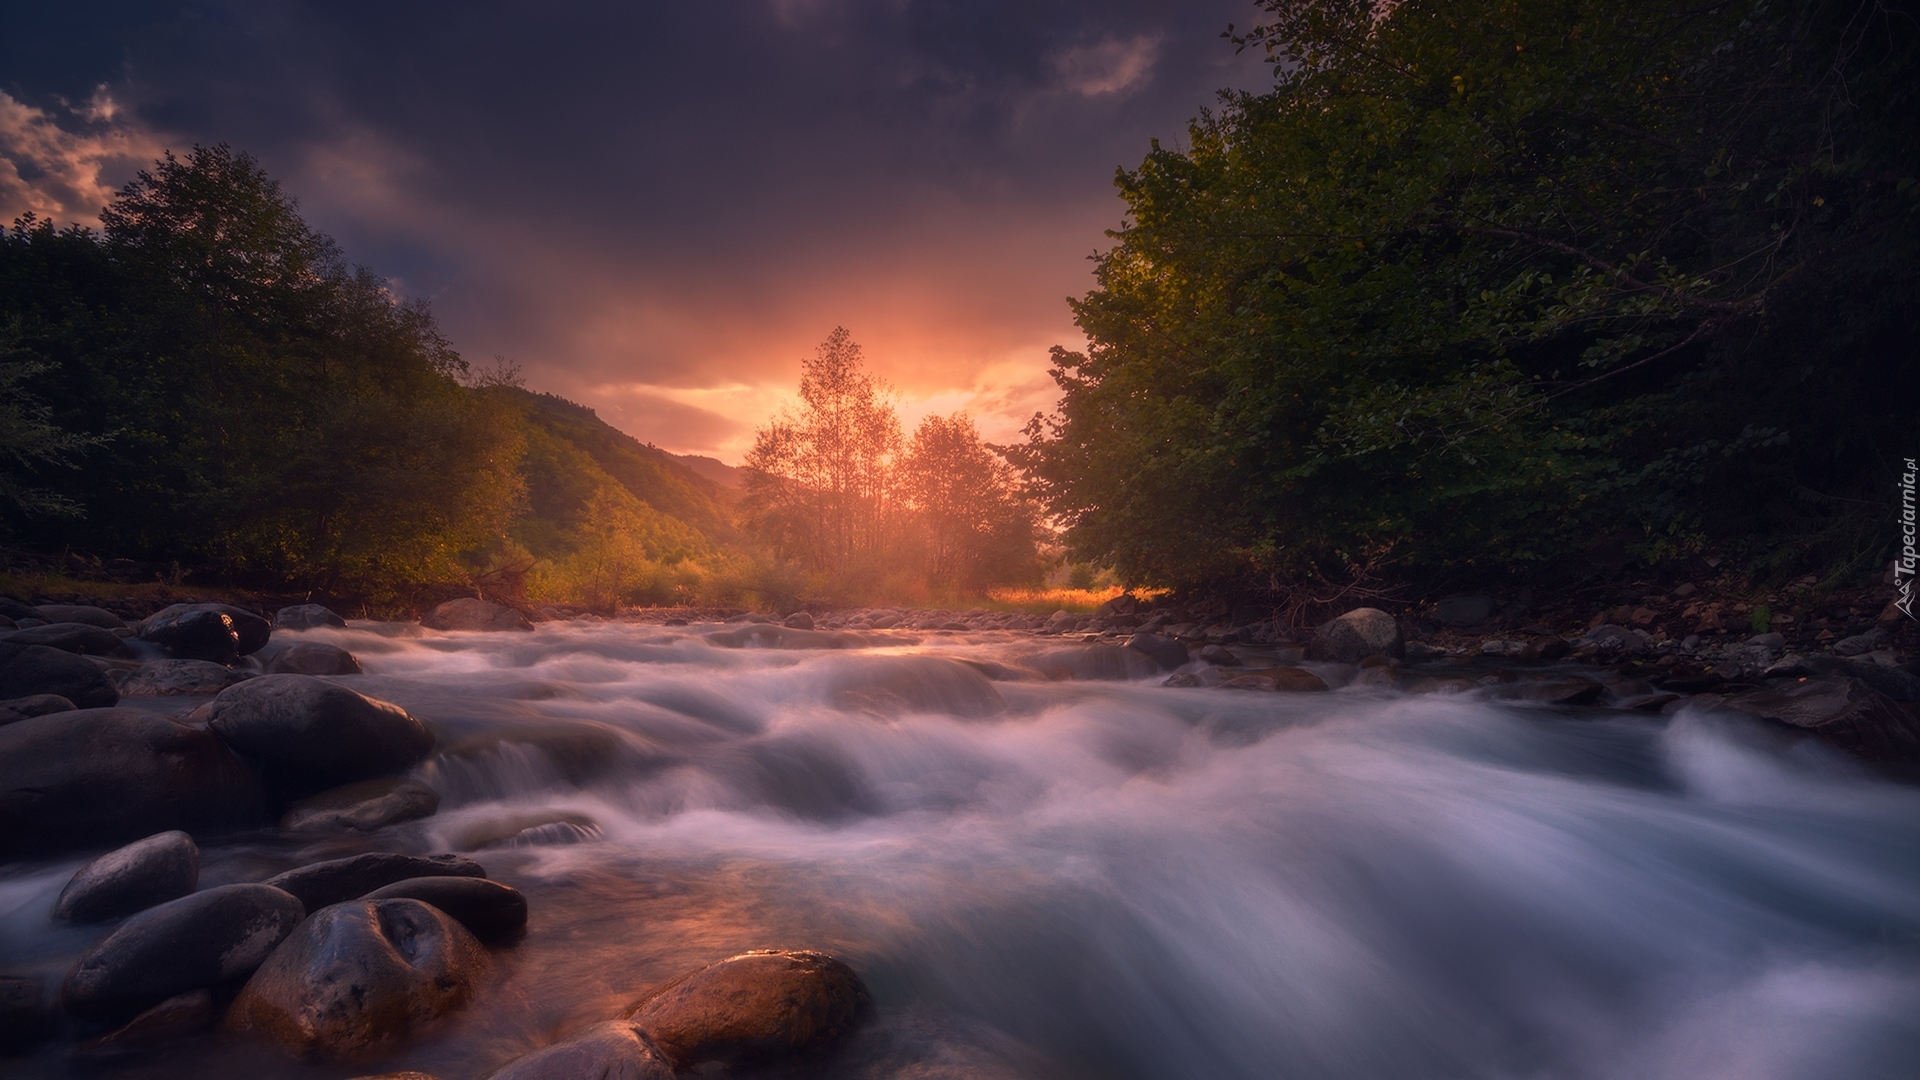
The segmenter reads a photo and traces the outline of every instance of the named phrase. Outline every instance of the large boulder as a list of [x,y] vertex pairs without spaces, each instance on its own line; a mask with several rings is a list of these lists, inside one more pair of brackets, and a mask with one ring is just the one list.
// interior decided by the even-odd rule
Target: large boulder
[[456,920],[428,905],[408,898],[340,903],[313,913],[254,973],[232,1005],[224,1024],[228,1030],[263,1034],[302,1057],[354,1057],[404,1037],[416,1026],[458,1009],[468,1001],[489,964],[484,948]]
[[220,1003],[210,989],[203,988],[173,996],[142,1012],[121,1027],[81,1044],[75,1051],[75,1058],[92,1061],[105,1061],[147,1053],[212,1027],[220,1017]]
[[393,824],[424,818],[435,814],[441,800],[439,794],[426,784],[405,777],[385,777],[355,783],[326,791],[295,804],[281,817],[280,826],[284,831],[302,833],[370,833]]
[[525,616],[511,608],[474,598],[461,598],[438,605],[420,624],[426,628],[445,631],[531,631],[532,626]]
[[890,716],[906,713],[942,713],[969,718],[981,718],[1005,713],[1007,704],[993,683],[976,668],[954,660],[928,656],[883,657],[859,656],[833,666],[827,679],[828,698],[839,708]]
[[0,700],[0,726],[51,713],[74,711],[76,706],[64,697],[52,694],[39,694]]
[[870,1008],[870,995],[858,975],[838,959],[812,951],[755,950],[676,978],[621,1014],[654,1040],[678,1072],[708,1061],[747,1064],[772,1060],[831,1044],[847,1035]]
[[477,862],[455,855],[417,856],[386,852],[371,852],[365,854],[315,863],[288,871],[269,879],[266,884],[282,889],[299,898],[311,910],[362,897],[379,888],[412,878],[441,876],[483,878],[486,870]]
[[631,1023],[612,1021],[593,1026],[542,1049],[530,1053],[487,1075],[486,1080],[673,1080],[674,1070],[658,1047]]
[[119,694],[106,674],[99,666],[79,656],[46,646],[0,642],[0,699],[50,694],[66,698],[79,708],[102,708],[114,705],[119,699]]
[[276,674],[299,674],[315,676],[361,675],[364,669],[356,657],[345,649],[321,642],[297,642],[277,651],[266,662],[266,672]]
[[[264,616],[230,605],[213,603],[171,605],[142,620],[138,629],[140,638],[157,643],[170,632],[167,628],[191,623],[209,613],[226,617],[236,636],[237,655],[248,655],[262,648],[270,638],[272,626]],[[212,659],[207,657],[188,657],[193,658]],[[186,652],[174,655],[187,656]]]
[[1373,655],[1403,656],[1404,647],[1397,621],[1388,613],[1372,608],[1359,608],[1342,615],[1322,625],[1316,630],[1308,647],[1308,655],[1316,660],[1352,663]]
[[294,674],[269,674],[245,681],[224,690],[209,706],[209,728],[248,758],[261,763],[284,794],[297,796],[359,780],[403,772],[426,756],[435,739],[425,726],[399,706],[369,698],[316,677]]
[[324,606],[317,604],[300,604],[281,608],[274,616],[273,627],[281,629],[300,630],[324,627],[346,627],[345,619]]
[[1050,649],[1025,658],[1024,663],[1053,681],[1112,681],[1147,678],[1161,673],[1160,665],[1139,650],[1108,645],[1094,644]]
[[80,623],[110,630],[125,628],[127,624],[118,615],[96,606],[85,605],[46,604],[35,607],[31,613],[48,623]]
[[168,829],[197,830],[252,825],[262,817],[259,779],[210,732],[143,709],[91,709],[44,715],[0,727],[0,855],[56,850],[77,845],[122,843]]
[[1824,676],[1774,684],[1726,699],[1726,706],[1757,717],[1802,729],[1833,745],[1871,760],[1906,762],[1920,761],[1920,716],[1861,680],[1847,676]]
[[158,615],[142,623],[138,637],[171,658],[200,660],[222,665],[233,664],[239,657],[239,633],[230,616],[220,611],[208,610],[195,610],[173,614],[162,620]]
[[250,975],[305,916],[305,909],[294,896],[262,884],[232,884],[208,889],[139,912],[82,955],[69,972],[62,987],[62,1001],[69,1014],[88,1020],[111,1020],[131,1017],[178,994],[231,982]]
[[160,833],[101,855],[81,868],[62,891],[52,911],[56,920],[80,923],[98,922],[122,917],[192,893],[198,884],[199,849],[187,833],[176,830]]
[[131,652],[121,637],[110,630],[83,623],[53,623],[43,626],[0,632],[0,640],[25,645],[42,645],[78,655],[91,655],[121,657],[130,656]]
[[122,697],[186,695],[213,695],[251,676],[211,661],[188,659],[163,659],[147,661],[134,670],[110,673]]
[[373,890],[360,898],[369,900],[404,898],[427,903],[456,919],[481,941],[496,941],[514,937],[524,930],[529,915],[526,899],[518,890],[486,878],[438,876],[410,878]]
[[1163,670],[1171,671],[1187,664],[1189,657],[1186,646],[1179,641],[1172,638],[1153,633],[1135,633],[1129,638],[1124,647],[1138,651],[1152,660]]
[[1292,667],[1275,667],[1245,673],[1219,683],[1219,688],[1224,689],[1278,692],[1316,692],[1329,690],[1329,686],[1321,677],[1303,669]]

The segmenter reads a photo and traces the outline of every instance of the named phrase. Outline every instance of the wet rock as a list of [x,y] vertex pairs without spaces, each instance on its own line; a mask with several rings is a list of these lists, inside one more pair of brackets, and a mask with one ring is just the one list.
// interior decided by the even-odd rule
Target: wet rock
[[1140,651],[1115,646],[1094,644],[1082,646],[1050,649],[1026,658],[1025,663],[1050,680],[1059,681],[1115,681],[1147,678],[1161,674],[1160,666]]
[[68,622],[0,632],[0,640],[23,645],[41,645],[77,655],[88,655],[123,657],[132,655],[123,639],[110,630],[88,624]]
[[552,810],[535,810],[499,814],[468,821],[449,838],[452,846],[464,851],[506,847],[553,846],[593,841],[602,838],[602,830],[592,818],[575,812]]
[[143,621],[140,637],[170,658],[199,660],[229,666],[239,658],[239,634],[230,617],[219,611],[199,610],[172,615],[150,628]]
[[1520,658],[1526,653],[1528,645],[1524,642],[1507,640],[1487,640],[1482,642],[1479,651],[1482,655],[1511,658]]
[[1131,594],[1124,593],[1104,602],[1096,608],[1095,615],[1099,617],[1105,617],[1117,615],[1128,615],[1133,613],[1139,608],[1139,599]]
[[248,678],[247,674],[210,661],[187,659],[165,659],[145,662],[134,670],[119,674],[114,680],[122,696],[213,695]]
[[386,852],[374,852],[302,866],[268,879],[265,884],[285,891],[299,899],[309,911],[361,897],[384,886],[412,878],[442,876],[483,878],[486,871],[477,862],[455,855],[418,856]]
[[433,630],[486,632],[505,631],[531,631],[533,627],[526,617],[514,609],[475,598],[460,598],[440,604],[426,617],[421,620],[421,625]]
[[15,698],[50,694],[66,698],[79,708],[102,708],[118,703],[119,694],[106,674],[95,664],[79,656],[44,646],[0,642],[0,698]]
[[1497,606],[1493,598],[1481,595],[1463,595],[1444,598],[1437,603],[1434,618],[1445,626],[1468,627],[1480,625],[1492,617]]
[[187,833],[175,830],[156,834],[96,858],[78,870],[58,898],[52,913],[56,920],[80,923],[96,922],[119,918],[192,893],[198,884],[199,849]]
[[1837,747],[1871,760],[1906,762],[1920,761],[1920,717],[1858,678],[1834,675],[1775,684],[1726,699],[1725,706],[1751,715],[1802,729]]
[[1124,647],[1138,651],[1153,661],[1164,671],[1171,671],[1180,667],[1188,662],[1187,648],[1179,641],[1153,633],[1136,633],[1129,638]]
[[370,833],[390,825],[429,817],[436,812],[441,800],[439,794],[430,787],[416,780],[400,777],[383,777],[342,786],[305,799],[291,807],[281,819],[280,827],[283,831],[302,833]]
[[1643,633],[1615,624],[1602,624],[1587,631],[1579,640],[1579,644],[1583,649],[1604,654],[1638,654],[1646,651],[1649,641]]
[[[81,605],[47,604],[33,608],[32,613],[49,624],[64,623],[81,623],[109,630],[124,629],[128,625],[118,615],[97,606]],[[21,616],[15,615],[16,620]]]
[[871,1006],[870,995],[857,975],[841,961],[820,952],[767,950],[748,952],[675,979],[629,1009],[621,1016],[652,1037],[677,1071],[709,1061],[746,1064],[772,1060],[830,1045],[848,1034]]
[[1572,644],[1565,639],[1557,636],[1546,636],[1530,641],[1519,657],[1525,660],[1551,661],[1564,658],[1572,652]]
[[1748,645],[1755,646],[1776,652],[1785,647],[1785,636],[1777,632],[1770,632],[1751,636],[1747,641]]
[[1838,656],[1847,657],[1861,656],[1883,647],[1891,640],[1888,632],[1883,627],[1875,627],[1865,633],[1844,637],[1834,643],[1831,651]]
[[868,639],[856,633],[797,630],[766,624],[748,624],[736,630],[715,632],[704,635],[704,640],[713,645],[728,648],[770,648],[811,650],[858,649],[868,646]]
[[1462,678],[1423,677],[1410,682],[1406,687],[1409,692],[1419,694],[1437,693],[1446,694],[1466,692],[1476,689],[1476,684],[1471,680]]
[[122,843],[168,829],[195,830],[249,825],[261,818],[259,779],[210,732],[145,710],[95,709],[51,714],[0,727],[0,855],[52,850],[79,845]]
[[1328,690],[1329,686],[1321,677],[1303,669],[1290,667],[1276,667],[1246,673],[1218,684],[1221,689],[1264,691],[1271,692],[1315,692]]
[[346,620],[329,609],[319,604],[300,604],[281,608],[274,614],[273,627],[290,630],[301,630],[324,627],[345,627]]
[[1840,675],[1859,679],[1896,701],[1907,703],[1920,703],[1920,677],[1907,670],[1862,659],[1850,659],[1817,654],[1789,655],[1763,673],[1766,678]]
[[39,614],[36,608],[10,596],[0,595],[0,616],[16,620],[23,618],[38,618]]
[[789,629],[806,630],[811,630],[815,628],[814,620],[810,613],[802,611],[789,614],[782,622],[782,626]]
[[[193,640],[195,631],[189,627],[210,627],[216,624],[205,618],[208,614],[224,616],[236,635],[236,654],[243,656],[256,652],[268,643],[272,628],[267,619],[257,614],[231,605],[211,603],[172,605],[142,620],[138,628],[140,637],[166,648],[166,640],[177,640],[184,643]],[[183,658],[218,659],[184,652],[169,652],[174,656]]]
[[1352,663],[1374,654],[1402,656],[1404,647],[1397,622],[1391,615],[1374,608],[1358,608],[1327,622],[1316,630],[1308,648],[1308,654],[1312,659]]
[[549,1046],[526,1055],[487,1075],[486,1080],[672,1080],[674,1073],[665,1056],[652,1040],[629,1023],[614,1021],[596,1025]]
[[81,956],[67,976],[62,989],[62,1003],[69,1013],[87,1020],[113,1020],[133,1016],[176,995],[246,977],[255,970],[306,915],[297,898],[264,884],[236,884],[215,887],[139,912]]
[[1200,660],[1213,666],[1234,667],[1241,666],[1241,660],[1236,654],[1219,644],[1210,644],[1203,647],[1197,655]]
[[396,705],[368,698],[342,686],[303,674],[263,675],[228,688],[210,704],[209,727],[246,757],[262,763],[278,786],[291,796],[406,770],[426,756],[435,740],[422,723]]
[[290,645],[274,653],[267,661],[266,672],[274,674],[298,674],[314,676],[362,675],[363,669],[356,657],[346,650],[329,644],[317,642],[298,642]]
[[1593,680],[1575,677],[1567,678],[1533,679],[1516,678],[1500,684],[1494,696],[1504,700],[1517,700],[1559,705],[1582,705],[1597,702],[1605,691],[1604,683]]
[[0,726],[30,718],[60,712],[74,711],[76,706],[66,698],[55,694],[38,694],[24,697],[0,700]]
[[370,900],[406,898],[424,902],[454,918],[479,940],[491,942],[512,938],[524,930],[528,917],[528,904],[520,891],[487,878],[438,876],[410,878],[373,890],[360,898]]
[[838,708],[863,711],[889,717],[909,713],[940,713],[967,718],[981,718],[1003,714],[1007,707],[1005,700],[984,673],[969,664],[943,658],[923,657],[860,657],[842,663],[827,679],[827,696]]
[[207,988],[176,995],[143,1012],[118,1029],[82,1044],[74,1053],[82,1059],[103,1060],[147,1053],[212,1028],[221,1015],[214,994]]
[[265,960],[236,998],[223,1025],[228,1031],[261,1033],[302,1057],[348,1058],[396,1041],[420,1025],[463,1007],[489,965],[483,946],[453,918],[422,902],[406,899],[343,902],[316,911]]
[[30,976],[0,976],[0,1055],[16,1054],[29,1049],[45,1039],[49,1032],[50,1018],[43,984],[39,978]]

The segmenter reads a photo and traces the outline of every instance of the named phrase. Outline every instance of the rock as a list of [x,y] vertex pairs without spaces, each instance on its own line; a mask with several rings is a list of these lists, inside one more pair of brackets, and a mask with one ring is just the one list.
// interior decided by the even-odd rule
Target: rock
[[1200,660],[1211,665],[1225,667],[1236,667],[1241,666],[1241,659],[1235,654],[1220,644],[1208,644],[1201,649],[1197,655]]
[[1435,619],[1442,624],[1459,627],[1472,627],[1485,622],[1492,617],[1497,607],[1493,598],[1480,595],[1462,595],[1443,598],[1436,604]]
[[595,1025],[552,1045],[526,1055],[487,1075],[486,1080],[672,1080],[674,1073],[665,1056],[652,1040],[629,1023],[614,1021]]
[[0,596],[0,616],[15,620],[23,618],[39,618],[38,609],[12,597]]
[[1401,656],[1404,648],[1397,621],[1389,614],[1374,608],[1358,608],[1327,622],[1316,630],[1307,653],[1312,659],[1351,663],[1375,654]]
[[281,819],[280,827],[283,831],[305,833],[369,833],[393,824],[429,817],[436,812],[441,800],[439,794],[424,783],[403,777],[386,777],[362,781],[326,791],[295,804]]
[[25,645],[40,645],[79,655],[89,655],[122,657],[132,655],[123,639],[110,630],[88,624],[87,623],[52,623],[44,626],[0,632],[0,640]]
[[800,610],[789,615],[780,623],[785,628],[801,630],[814,630],[814,620],[810,613]]
[[273,625],[276,629],[301,630],[323,627],[345,627],[346,620],[329,609],[319,604],[300,604],[281,608],[274,616]]
[[309,911],[361,897],[377,889],[410,878],[444,876],[483,878],[486,871],[477,862],[455,855],[418,856],[384,852],[374,852],[302,866],[268,879],[266,884],[285,891],[299,899]]
[[1520,655],[1521,659],[1545,661],[1557,660],[1568,656],[1572,650],[1572,644],[1565,639],[1557,636],[1544,636],[1529,643]]
[[1785,648],[1785,638],[1783,634],[1775,632],[1752,635],[1748,640],[1746,644],[1759,647],[1772,651],[1777,651]]
[[148,1052],[211,1028],[221,1016],[213,994],[209,989],[199,989],[174,996],[148,1009],[120,1028],[83,1044],[76,1049],[76,1056],[84,1059],[103,1060]]
[[16,1054],[29,1049],[47,1036],[50,1023],[42,980],[35,977],[0,976],[0,1055]]
[[1645,634],[1614,624],[1602,624],[1588,630],[1579,640],[1580,645],[1602,653],[1622,652],[1636,654],[1645,651],[1649,643]]
[[514,609],[475,598],[460,598],[439,605],[426,617],[421,620],[421,625],[430,629],[445,631],[532,631],[532,625],[524,616]]
[[196,635],[205,634],[210,642],[218,643],[217,619],[207,619],[209,615],[224,616],[235,634],[237,656],[250,655],[266,645],[271,635],[271,624],[262,616],[231,605],[212,603],[171,605],[141,621],[138,636],[159,646],[176,658],[206,659],[221,662],[220,657],[203,655],[190,651],[174,651],[167,642],[177,642],[183,648],[197,639]]
[[764,614],[751,612],[745,612],[728,617],[723,621],[727,624],[772,624],[776,622],[772,617]]
[[603,832],[592,818],[575,812],[552,810],[510,812],[469,820],[449,838],[451,845],[465,851],[504,847],[555,846],[592,841],[602,838]]
[[[110,630],[126,628],[127,624],[118,615],[97,606],[49,604],[36,606],[30,613],[50,624],[65,623],[80,623]],[[15,615],[16,620],[21,616]]]
[[1817,654],[1788,656],[1763,673],[1767,678],[1839,675],[1857,678],[1896,701],[1906,703],[1920,703],[1920,676],[1904,669],[1862,659],[1848,659]]
[[847,1035],[870,1008],[870,995],[858,976],[839,959],[814,951],[755,950],[677,978],[633,1006],[621,1016],[652,1037],[677,1072],[708,1061],[746,1064],[777,1059],[831,1044]]
[[346,688],[308,675],[275,674],[256,677],[226,689],[210,704],[209,728],[246,757],[262,763],[277,784],[293,796],[365,779],[402,772],[423,759],[435,740],[422,723],[396,705],[366,697]]
[[83,1019],[110,1020],[131,1017],[178,994],[218,985],[250,975],[306,915],[298,899],[280,890],[259,883],[217,886],[141,911],[83,954],[66,976],[61,999],[68,1012]]
[[1860,656],[1882,647],[1891,639],[1885,628],[1875,627],[1868,632],[1843,638],[1835,642],[1831,651],[1839,656],[1848,657]]
[[1833,674],[1772,685],[1728,698],[1723,704],[1738,711],[1805,730],[1831,744],[1870,760],[1905,762],[1920,761],[1920,717],[1860,679]]
[[1218,684],[1221,689],[1297,692],[1310,692],[1325,691],[1329,689],[1327,683],[1317,675],[1299,668],[1287,667],[1277,667],[1247,673]]
[[1161,673],[1159,665],[1137,650],[1097,644],[1051,649],[1026,658],[1024,662],[1050,680],[1109,681],[1147,678]]
[[322,642],[298,642],[278,651],[267,661],[266,672],[274,674],[298,674],[316,676],[356,675],[364,673],[360,662],[347,650]]
[[219,611],[197,610],[173,615],[149,627],[147,622],[142,623],[140,638],[156,647],[169,658],[198,660],[224,665],[234,664],[239,655],[239,634],[230,617]]
[[118,702],[119,694],[108,677],[98,666],[79,656],[44,646],[0,642],[0,698],[15,698],[48,694],[62,696],[81,709],[108,707]]
[[1575,677],[1568,678],[1522,679],[1502,684],[1496,696],[1504,700],[1517,700],[1559,705],[1583,705],[1598,701],[1605,689],[1605,685],[1597,681]]
[[484,948],[456,920],[426,904],[409,898],[344,902],[317,910],[265,960],[236,998],[223,1025],[228,1031],[264,1034],[300,1056],[331,1058],[355,1056],[402,1038],[417,1026],[458,1009],[468,1001],[489,964]]
[[24,697],[0,700],[0,726],[38,716],[75,710],[76,706],[66,698],[55,694],[38,694]]
[[83,866],[63,889],[52,911],[56,920],[80,923],[96,922],[119,918],[192,893],[198,884],[199,849],[187,833],[175,830],[157,834],[102,855]]
[[150,660],[114,680],[122,696],[214,695],[246,679],[249,675],[210,661],[187,659]]
[[1140,601],[1134,596],[1126,592],[1103,603],[1096,608],[1095,615],[1099,617],[1106,617],[1118,615],[1129,615],[1137,611]]
[[1479,651],[1483,655],[1501,657],[1521,657],[1527,652],[1528,644],[1524,642],[1505,640],[1495,640],[1491,639],[1482,642]]
[[403,898],[424,902],[451,916],[481,941],[498,941],[518,935],[527,926],[528,908],[524,896],[517,890],[487,878],[437,876],[409,878],[371,891],[360,898],[371,900]]
[[1139,651],[1167,671],[1177,669],[1188,662],[1187,648],[1179,641],[1153,633],[1136,633],[1129,638],[1124,647]]
[[122,843],[168,829],[196,830],[248,825],[260,820],[261,794],[257,777],[208,731],[149,711],[129,709],[91,709],[45,715],[0,727],[0,855],[56,850],[75,845]]
[[1002,715],[1007,709],[1006,701],[984,672],[970,664],[939,657],[906,656],[898,657],[858,657],[834,666],[824,686],[829,700],[839,708],[891,717],[906,713],[940,713],[974,719]]

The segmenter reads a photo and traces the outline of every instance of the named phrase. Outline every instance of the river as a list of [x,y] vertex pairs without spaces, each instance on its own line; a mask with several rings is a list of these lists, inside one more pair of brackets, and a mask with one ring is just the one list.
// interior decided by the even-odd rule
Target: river
[[[694,628],[577,620],[518,634],[402,634],[393,626],[304,632],[358,654],[369,673],[347,683],[407,708],[436,730],[440,749],[415,772],[445,797],[438,815],[361,840],[296,840],[265,832],[205,841],[202,885],[260,879],[303,861],[366,850],[466,851],[529,898],[532,922],[473,1005],[371,1066],[307,1064],[212,1037],[87,1074],[334,1078],[404,1068],[465,1080],[573,1028],[601,1020],[666,977],[752,947],[817,947],[842,957],[865,977],[878,1008],[840,1057],[790,1075],[847,1078],[1539,1078],[1644,1080],[1912,1078],[1920,1061],[1920,790],[1878,780],[1842,757],[1690,710],[1668,717],[1360,687],[1298,695],[1159,687],[1159,677],[1113,682],[1015,679],[1020,660],[1049,640],[1002,632],[870,636],[866,649],[718,648]],[[56,978],[101,930],[53,927],[47,913],[78,857],[10,868],[0,879],[0,960]],[[76,1070],[60,1045],[0,1065],[5,1075],[66,1076]]]

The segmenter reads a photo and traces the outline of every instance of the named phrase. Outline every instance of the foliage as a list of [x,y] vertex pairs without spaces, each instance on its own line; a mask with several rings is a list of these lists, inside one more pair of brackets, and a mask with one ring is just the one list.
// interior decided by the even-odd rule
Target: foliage
[[1192,126],[1188,151],[1158,147],[1117,181],[1129,213],[1074,314],[1091,342],[1086,354],[1054,351],[1059,410],[1035,421],[1015,458],[1066,530],[1073,557],[1116,566],[1130,581],[1170,583],[1401,573],[1455,581],[1535,565],[1575,566],[1597,539],[1625,543],[1644,557],[1713,541],[1836,558],[1885,541],[1869,514],[1913,406],[1888,402],[1884,388],[1914,370],[1920,191],[1914,166],[1916,24],[1897,12],[1848,0],[1757,0],[1692,8],[1649,0],[1405,0],[1264,0],[1265,21],[1234,39],[1274,57],[1275,89],[1234,95]]
[[1037,523],[1032,508],[1018,497],[1014,469],[982,443],[971,420],[962,412],[948,417],[928,416],[916,431],[898,470],[898,483],[907,509],[913,516],[929,582],[937,589],[963,588],[978,590],[990,585],[1038,578]]

